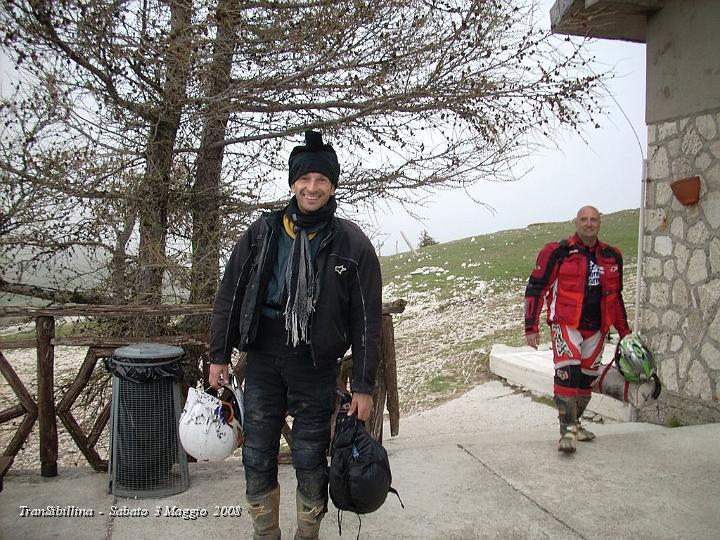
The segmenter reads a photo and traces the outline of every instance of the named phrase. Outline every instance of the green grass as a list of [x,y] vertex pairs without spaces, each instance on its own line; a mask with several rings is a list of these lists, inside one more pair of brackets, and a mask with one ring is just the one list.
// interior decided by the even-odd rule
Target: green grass
[[[397,275],[407,275],[418,267],[418,262],[425,266],[437,266],[445,268],[458,276],[480,276],[483,280],[502,279],[509,277],[527,277],[533,265],[536,255],[545,243],[569,237],[574,231],[574,225],[569,221],[565,222],[533,224],[524,229],[516,229],[462,239],[426,247],[412,253],[408,252],[390,256],[380,257],[384,284],[394,281]],[[638,210],[626,210],[603,216],[600,236],[602,240],[620,248],[627,262],[634,261],[637,252]],[[443,279],[438,280],[433,276],[415,276],[420,283],[441,283]]]
[[556,405],[553,399],[549,397],[532,394],[530,394],[530,397],[532,401],[546,405],[551,407],[555,409]]
[[[472,237],[426,247],[418,250],[380,258],[384,286],[393,283],[413,292],[435,292],[441,298],[449,298],[454,291],[453,282],[465,280],[501,281],[526,279],[532,269],[538,252],[545,243],[569,237],[575,230],[572,221],[534,224],[524,229],[516,229]],[[625,210],[603,216],[600,236],[602,240],[620,248],[627,264],[636,261],[639,210]],[[413,271],[422,267],[439,267],[448,271],[440,274],[410,275]],[[410,281],[410,288],[404,287]]]
[[429,390],[436,393],[442,393],[447,391],[456,386],[458,382],[456,377],[453,375],[439,375],[432,378],[428,383]]

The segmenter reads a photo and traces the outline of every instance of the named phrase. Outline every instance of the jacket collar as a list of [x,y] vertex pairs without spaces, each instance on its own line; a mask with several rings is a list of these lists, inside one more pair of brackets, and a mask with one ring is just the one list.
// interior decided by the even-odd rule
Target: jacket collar
[[605,248],[607,245],[598,238],[594,246],[590,247],[585,245],[576,233],[568,239],[568,245],[577,247],[582,248],[587,251],[593,251]]
[[[279,231],[284,228],[283,221],[283,217],[285,214],[285,208],[278,210],[263,212],[260,217],[266,221],[267,225],[277,231]],[[333,216],[328,227],[328,237],[334,230],[342,230],[341,221],[337,216]]]

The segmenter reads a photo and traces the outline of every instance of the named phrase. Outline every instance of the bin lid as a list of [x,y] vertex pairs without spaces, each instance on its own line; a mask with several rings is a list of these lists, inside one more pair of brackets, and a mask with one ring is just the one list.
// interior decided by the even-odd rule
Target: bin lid
[[120,358],[146,360],[154,360],[167,359],[181,357],[185,352],[183,348],[177,346],[155,343],[142,343],[121,347],[115,350],[113,356]]

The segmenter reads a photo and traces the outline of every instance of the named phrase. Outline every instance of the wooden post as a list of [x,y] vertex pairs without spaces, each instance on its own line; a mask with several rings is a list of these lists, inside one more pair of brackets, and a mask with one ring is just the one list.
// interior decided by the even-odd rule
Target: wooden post
[[397,369],[394,334],[394,327],[392,315],[388,314],[382,316],[382,354],[384,365],[384,373],[386,381],[387,403],[387,408],[389,416],[390,432],[392,437],[397,436],[399,432],[399,422],[400,418],[398,389],[397,384]]
[[41,476],[46,477],[53,477],[57,475],[58,439],[54,395],[54,346],[52,342],[55,332],[55,322],[53,316],[41,316],[36,318],[37,354],[37,397],[39,432],[39,444],[41,468]]
[[373,394],[374,401],[371,413],[366,425],[368,432],[377,440],[382,443],[383,437],[383,424],[386,399],[386,384],[385,371],[384,352],[385,344],[381,341],[381,352],[375,376],[375,382]]

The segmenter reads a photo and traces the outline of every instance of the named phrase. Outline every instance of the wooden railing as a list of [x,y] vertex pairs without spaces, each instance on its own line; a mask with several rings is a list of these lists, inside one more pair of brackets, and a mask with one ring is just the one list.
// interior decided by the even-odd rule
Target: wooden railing
[[[110,357],[118,346],[150,342],[207,348],[207,336],[190,335],[154,336],[137,338],[129,337],[74,336],[64,337],[55,335],[55,318],[71,316],[119,318],[126,317],[210,314],[212,305],[185,305],[67,306],[47,308],[15,307],[0,308],[0,317],[22,316],[35,318],[35,339],[11,340],[0,340],[0,371],[17,398],[17,403],[0,412],[0,425],[24,416],[0,458],[0,491],[3,478],[12,465],[15,457],[38,422],[40,470],[42,477],[57,476],[58,446],[57,417],[61,422],[89,463],[97,471],[107,471],[107,460],[101,458],[95,447],[110,418],[111,399],[98,406],[99,413],[87,434],[73,414],[73,405],[87,386],[100,359]],[[367,426],[376,439],[382,440],[383,416],[386,405],[389,415],[391,436],[397,435],[399,428],[399,406],[392,313],[402,313],[406,303],[400,300],[383,306],[381,356],[376,376],[373,411]],[[83,346],[89,349],[74,379],[57,403],[55,395],[55,346]],[[32,348],[37,349],[37,391],[34,399],[17,373],[3,351]],[[339,385],[346,386],[351,366],[351,357],[346,357],[339,379]],[[244,380],[244,358],[233,367],[240,380]],[[287,423],[283,429],[283,435],[291,447],[292,441]],[[201,368],[206,377],[207,364]]]

